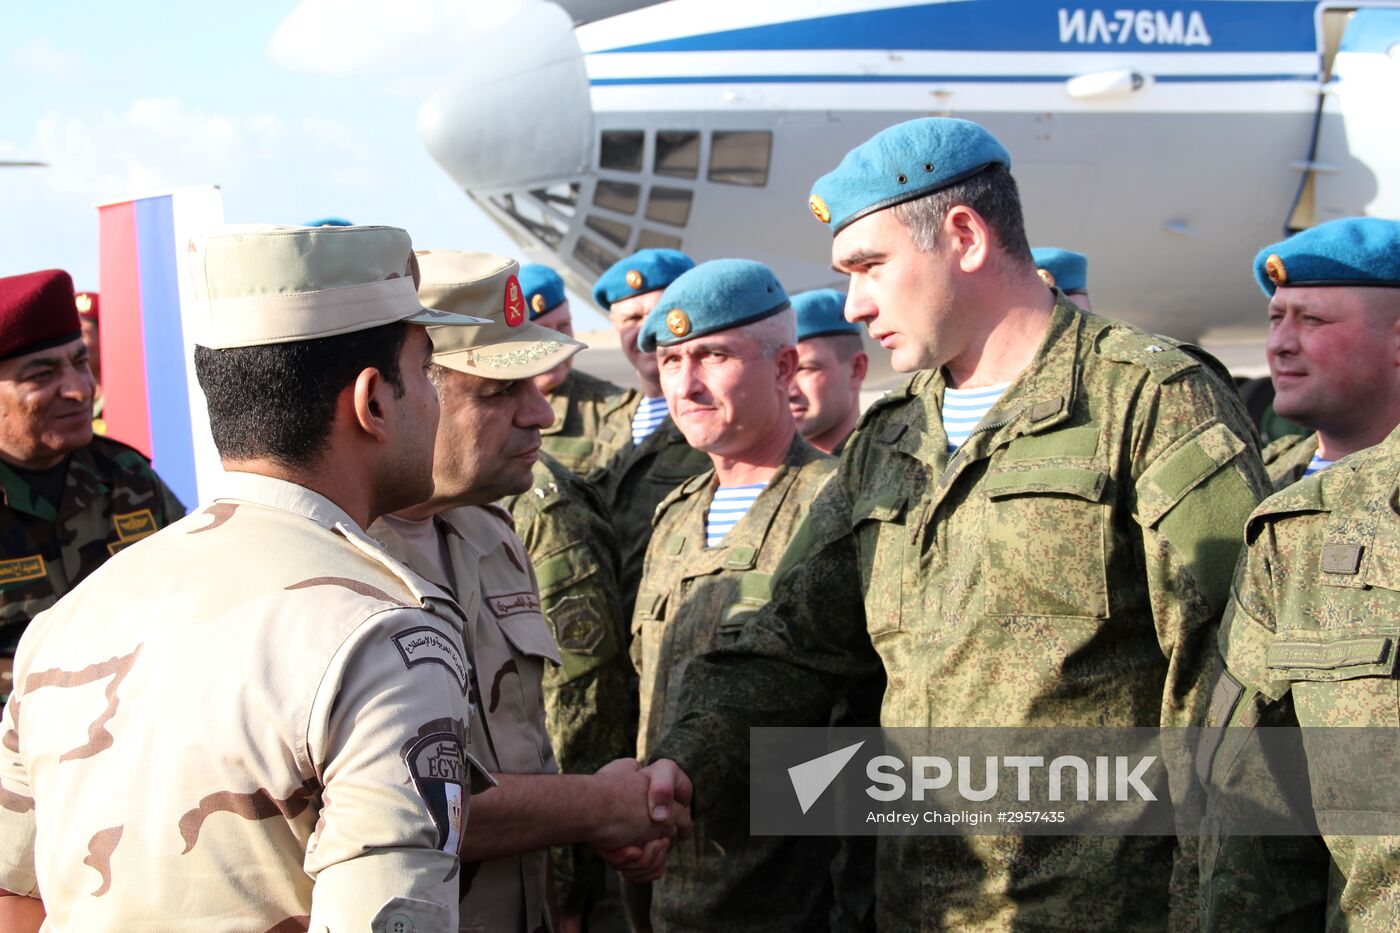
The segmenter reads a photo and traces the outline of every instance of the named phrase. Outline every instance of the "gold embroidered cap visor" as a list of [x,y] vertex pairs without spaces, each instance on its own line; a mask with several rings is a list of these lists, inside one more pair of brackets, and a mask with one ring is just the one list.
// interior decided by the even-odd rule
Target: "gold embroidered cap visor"
[[524,299],[518,280],[519,264],[506,257],[475,251],[424,250],[417,253],[421,279],[418,295],[422,302],[447,311],[487,319],[487,324],[476,328],[430,327],[428,331],[434,342],[433,361],[444,367],[485,378],[511,380],[539,376],[578,353],[586,344],[527,320],[524,314]]
[[221,227],[187,244],[187,259],[195,295],[194,342],[211,350],[292,342],[349,333],[401,321],[448,328],[485,324],[485,319],[422,306],[415,287],[419,272],[408,233],[388,226],[309,227],[248,225]]

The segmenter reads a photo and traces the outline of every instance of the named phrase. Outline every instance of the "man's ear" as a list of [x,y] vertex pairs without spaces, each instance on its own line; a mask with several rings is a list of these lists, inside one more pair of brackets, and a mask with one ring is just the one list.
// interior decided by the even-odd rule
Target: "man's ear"
[[976,211],[965,205],[957,205],[949,209],[943,225],[943,232],[945,239],[959,259],[959,265],[963,272],[975,272],[982,268],[988,260],[991,247],[991,232],[985,221]]
[[775,358],[778,381],[785,388],[790,385],[795,375],[798,364],[798,354],[795,346],[790,345],[781,348]]
[[377,442],[382,443],[388,438],[388,413],[391,409],[388,403],[394,389],[376,368],[370,367],[360,371],[353,384],[344,391],[351,393],[351,402],[354,423],[357,429],[372,437]]
[[858,351],[851,357],[851,389],[859,390],[868,372],[869,359],[867,354],[863,351]]

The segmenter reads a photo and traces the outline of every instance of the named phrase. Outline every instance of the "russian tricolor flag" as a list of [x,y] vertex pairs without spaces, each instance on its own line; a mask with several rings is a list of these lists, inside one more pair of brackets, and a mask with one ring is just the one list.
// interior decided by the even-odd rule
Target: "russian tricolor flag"
[[223,222],[222,195],[216,186],[181,188],[172,193],[99,205],[99,273],[102,310],[100,333],[107,433],[150,456],[159,475],[191,510],[211,492],[211,484],[221,470],[208,425],[206,405],[195,376],[190,326],[194,299],[184,258],[192,238]]

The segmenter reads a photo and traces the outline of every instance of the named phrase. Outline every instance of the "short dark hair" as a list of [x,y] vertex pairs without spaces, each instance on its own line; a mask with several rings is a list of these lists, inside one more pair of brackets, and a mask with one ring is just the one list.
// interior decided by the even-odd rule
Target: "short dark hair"
[[341,335],[286,343],[215,350],[196,345],[194,358],[196,375],[206,397],[212,434],[219,456],[228,460],[271,459],[287,467],[311,467],[323,451],[331,429],[338,395],[365,369],[374,367],[395,390],[395,398],[404,394],[399,358],[408,333],[408,325],[400,322]]
[[845,333],[823,335],[822,339],[829,340],[838,362],[845,363],[851,360],[855,354],[864,350],[863,340],[859,334]]
[[922,252],[929,252],[935,247],[937,234],[951,209],[959,205],[970,207],[986,222],[1002,248],[1011,258],[1029,263],[1033,261],[1024,227],[1024,221],[1017,184],[1008,170],[997,162],[964,180],[926,195],[894,206],[895,217],[908,228],[915,246]]

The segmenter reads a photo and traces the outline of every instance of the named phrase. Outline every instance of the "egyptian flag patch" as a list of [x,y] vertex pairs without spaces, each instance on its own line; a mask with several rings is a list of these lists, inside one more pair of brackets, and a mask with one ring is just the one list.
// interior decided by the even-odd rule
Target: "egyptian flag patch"
[[438,832],[438,848],[455,855],[459,848],[464,827],[467,800],[465,755],[461,742],[452,733],[438,732],[422,737],[409,746],[403,755],[415,787],[426,804]]

